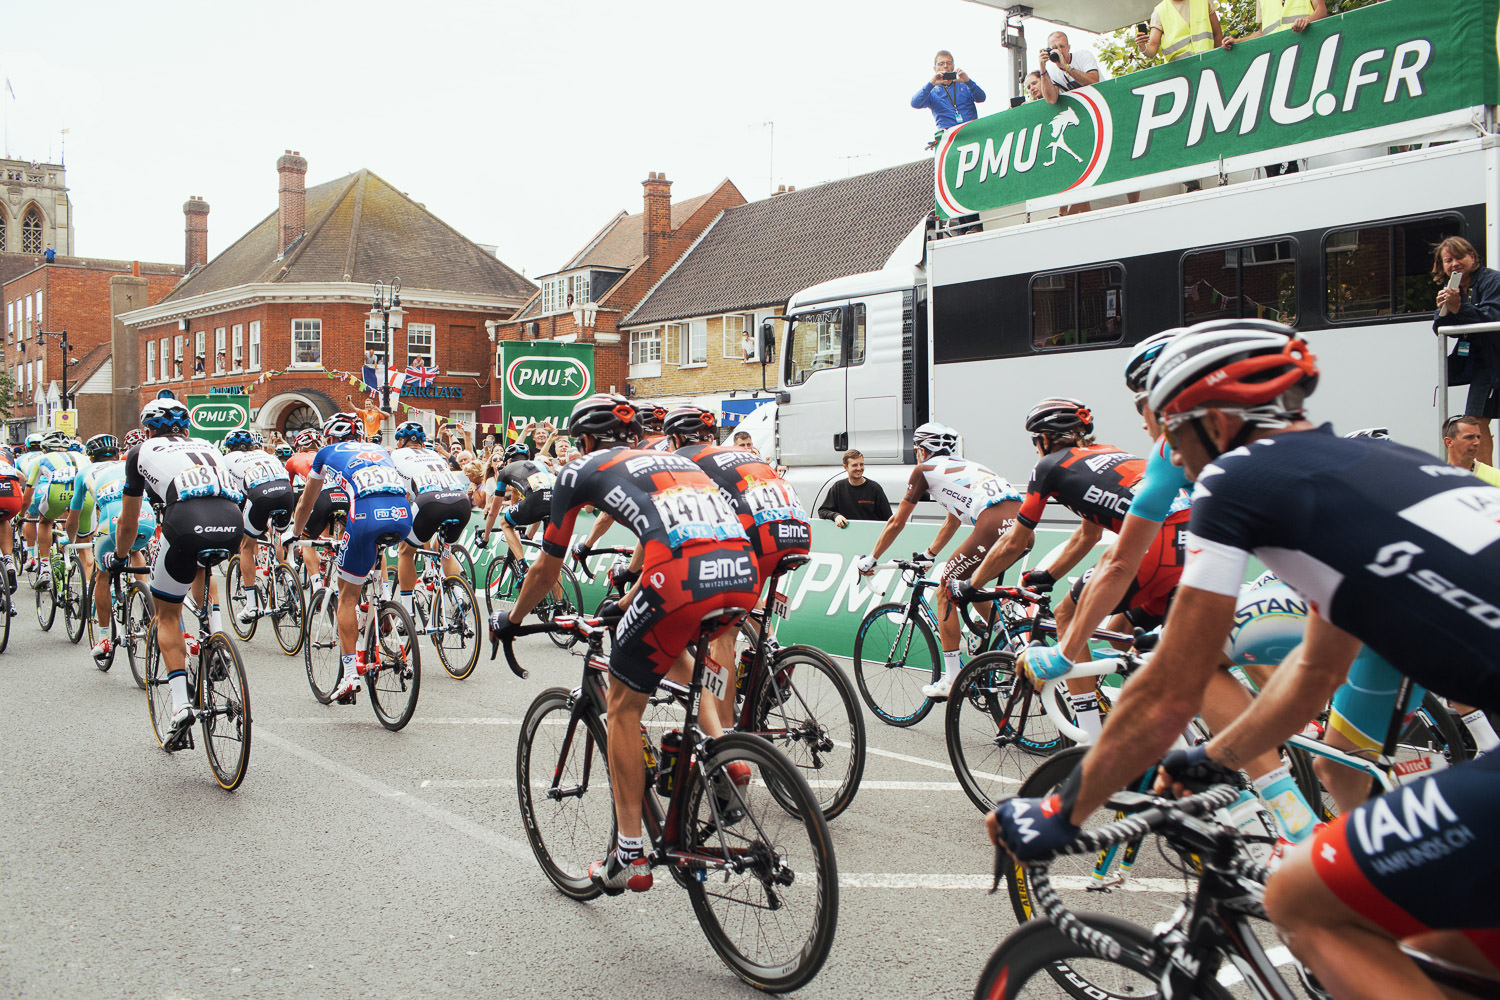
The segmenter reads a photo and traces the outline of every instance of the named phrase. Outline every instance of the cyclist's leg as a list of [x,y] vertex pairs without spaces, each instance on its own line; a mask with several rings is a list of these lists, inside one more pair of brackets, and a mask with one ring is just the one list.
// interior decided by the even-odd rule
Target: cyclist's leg
[[1476,749],[1481,753],[1500,746],[1500,738],[1483,710],[1473,706],[1450,700],[1449,704],[1460,717],[1461,721],[1475,742]]
[[154,601],[157,641],[164,672],[170,688],[173,710],[170,735],[174,740],[163,739],[164,745],[171,746],[192,721],[186,666],[187,648],[181,625],[181,605],[197,575],[196,550],[190,542],[195,520],[182,503],[171,508],[163,522],[163,534],[152,568],[149,585]]
[[248,625],[258,613],[257,570],[257,540],[265,535],[268,511],[258,510],[255,497],[247,497],[243,506],[243,517],[244,533],[241,539],[238,551],[241,594],[244,605],[243,616],[249,620],[241,622]]
[[[1385,741],[1401,680],[1399,672],[1379,655],[1364,647],[1351,665],[1347,680],[1334,694],[1324,742],[1340,750],[1378,753]],[[1317,757],[1314,761],[1314,772],[1333,798],[1340,812],[1347,812],[1368,798],[1371,791],[1371,780],[1369,774]],[[1423,699],[1424,689],[1415,686],[1404,710],[1410,711]]]
[[417,579],[417,572],[415,564],[415,555],[417,548],[423,544],[417,535],[414,524],[413,529],[402,542],[398,548],[397,567],[397,579],[399,603],[410,614],[413,610],[413,594]]
[[941,577],[942,586],[937,588],[934,612],[937,619],[944,673],[940,680],[923,687],[923,694],[929,697],[946,698],[961,668],[961,636],[960,615],[952,604],[947,591],[947,583],[952,579],[968,579],[988,552],[996,545],[1017,504],[1009,500],[981,511],[971,531],[948,559]]

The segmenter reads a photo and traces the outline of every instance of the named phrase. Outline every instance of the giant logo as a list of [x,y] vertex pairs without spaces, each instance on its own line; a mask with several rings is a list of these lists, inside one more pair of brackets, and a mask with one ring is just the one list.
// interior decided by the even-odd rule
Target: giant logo
[[589,369],[580,359],[563,356],[528,356],[514,359],[507,367],[505,373],[506,389],[519,399],[532,400],[570,401],[581,399],[591,391],[592,383]]

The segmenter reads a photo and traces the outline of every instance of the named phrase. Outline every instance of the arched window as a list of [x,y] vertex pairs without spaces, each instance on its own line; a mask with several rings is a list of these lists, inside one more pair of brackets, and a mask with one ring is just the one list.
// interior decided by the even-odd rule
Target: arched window
[[3,210],[0,210],[0,253],[6,250],[7,224],[8,220]]
[[43,229],[41,212],[33,205],[28,209],[23,218],[22,225],[22,233],[21,252],[31,254],[41,254],[44,248],[42,234]]

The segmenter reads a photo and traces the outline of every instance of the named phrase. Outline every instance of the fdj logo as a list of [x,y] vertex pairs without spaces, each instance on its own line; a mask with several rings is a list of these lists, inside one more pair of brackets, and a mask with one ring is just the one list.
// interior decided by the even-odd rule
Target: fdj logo
[[507,391],[519,399],[574,400],[582,398],[590,392],[592,382],[589,369],[581,360],[571,357],[528,356],[514,359],[506,369],[505,382]]
[[190,412],[191,423],[194,428],[207,431],[230,430],[246,426],[248,413],[244,408],[216,403],[195,405]]

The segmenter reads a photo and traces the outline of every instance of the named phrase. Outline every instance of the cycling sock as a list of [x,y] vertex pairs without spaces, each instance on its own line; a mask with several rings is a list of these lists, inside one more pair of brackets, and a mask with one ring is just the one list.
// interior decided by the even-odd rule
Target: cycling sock
[[210,609],[209,616],[209,627],[211,632],[219,632],[223,630],[222,614],[219,604],[213,604]]
[[409,614],[413,614],[413,592],[409,590],[402,590],[399,594],[399,602],[401,607]]
[[1472,712],[1463,716],[1461,720],[1467,728],[1475,742],[1476,748],[1481,753],[1500,746],[1500,738],[1482,709],[1476,709]]
[[168,680],[174,711],[190,705],[187,683],[187,674],[185,669],[168,674]]
[[960,651],[956,649],[951,651],[943,650],[942,655],[944,676],[955,676],[961,668]]
[[1069,699],[1077,724],[1086,733],[1091,743],[1098,737],[1102,729],[1102,720],[1099,709],[1096,692],[1092,691],[1070,694]]
[[643,852],[643,837],[627,837],[622,834],[617,834],[617,858],[621,864],[626,864],[642,856]]
[[252,586],[247,586],[242,588],[242,595],[246,605],[246,609],[253,612],[257,610],[258,591]]
[[356,654],[353,653],[341,654],[341,677],[350,675],[356,673]]
[[1282,834],[1292,843],[1299,843],[1311,836],[1316,826],[1315,816],[1287,766],[1283,765],[1255,779],[1252,783],[1261,799],[1275,815]]

